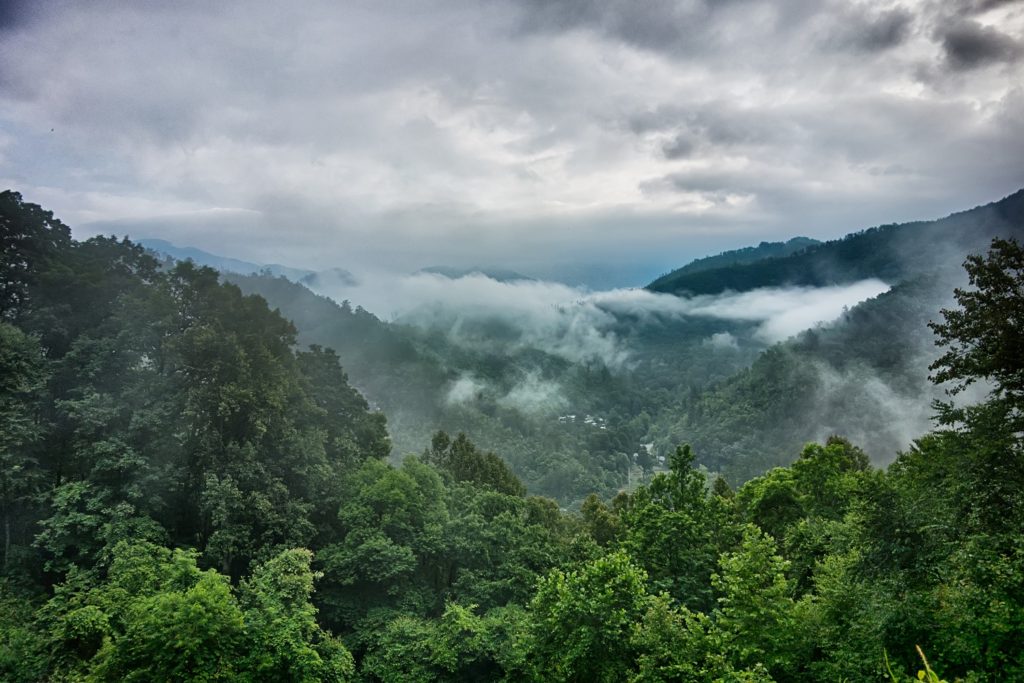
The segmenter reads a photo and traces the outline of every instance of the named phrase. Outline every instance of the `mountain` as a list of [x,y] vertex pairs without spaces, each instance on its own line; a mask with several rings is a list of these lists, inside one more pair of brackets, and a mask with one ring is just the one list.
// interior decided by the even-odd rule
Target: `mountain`
[[666,287],[671,287],[672,283],[684,276],[725,267],[748,264],[770,258],[778,258],[792,255],[806,248],[821,244],[819,240],[806,237],[795,237],[783,242],[761,242],[758,246],[726,251],[717,255],[697,259],[682,267],[660,277],[649,285],[650,289],[661,291]]
[[1004,235],[1020,235],[1024,217],[1024,189],[999,201],[938,220],[884,225],[854,233],[843,238],[805,247],[789,255],[765,258],[749,263],[722,264],[710,269],[680,269],[648,284],[651,291],[678,294],[716,294],[727,290],[746,291],[761,287],[801,286],[822,286],[846,283],[867,278],[878,278],[891,284],[941,271],[951,276],[958,271],[966,254],[984,251],[993,237]]
[[135,241],[140,245],[151,251],[171,258],[177,261],[189,260],[198,265],[207,266],[223,272],[246,274],[258,273],[265,270],[276,276],[282,276],[294,281],[298,281],[304,278],[316,275],[314,271],[289,267],[278,264],[260,264],[218,255],[193,247],[179,247],[165,240],[148,238]]

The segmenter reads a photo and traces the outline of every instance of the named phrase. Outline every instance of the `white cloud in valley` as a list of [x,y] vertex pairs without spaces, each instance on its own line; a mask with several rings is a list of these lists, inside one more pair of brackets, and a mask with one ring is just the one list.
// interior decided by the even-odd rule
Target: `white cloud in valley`
[[[478,273],[453,278],[427,272],[403,276],[380,272],[359,274],[352,283],[323,288],[318,291],[339,301],[347,299],[358,302],[370,311],[396,321],[444,331],[456,344],[486,348],[503,342],[514,348],[536,348],[574,362],[598,359],[611,367],[620,367],[631,359],[628,346],[620,342],[614,329],[623,315],[651,318],[656,316],[681,317],[689,316],[754,323],[756,340],[764,345],[781,341],[806,329],[837,319],[845,309],[888,290],[888,285],[876,279],[825,287],[760,288],[748,292],[688,297],[657,293],[641,289],[620,289],[594,292],[558,283],[531,280],[499,281]],[[466,377],[453,384],[448,400],[462,401],[475,393],[474,379]],[[711,338],[711,343],[722,348],[738,344],[731,334]]]

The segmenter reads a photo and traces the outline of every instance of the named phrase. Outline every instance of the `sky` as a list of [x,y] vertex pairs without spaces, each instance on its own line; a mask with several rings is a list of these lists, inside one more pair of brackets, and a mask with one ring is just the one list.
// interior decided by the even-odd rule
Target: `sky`
[[259,0],[209,2],[0,0],[0,185],[52,210],[80,237],[101,233],[161,238],[238,258],[314,268],[367,266],[406,271],[430,265],[501,266],[548,278],[600,264],[637,285],[701,255],[800,234],[825,239],[882,223],[934,218],[998,199],[1024,186],[1024,2],[999,0],[854,1],[814,0],[409,0],[274,2]]

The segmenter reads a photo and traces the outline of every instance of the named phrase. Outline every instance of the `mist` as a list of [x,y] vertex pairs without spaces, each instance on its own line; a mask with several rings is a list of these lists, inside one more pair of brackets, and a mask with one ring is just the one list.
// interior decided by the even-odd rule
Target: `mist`
[[899,383],[871,368],[863,365],[841,370],[821,362],[815,362],[814,367],[818,375],[818,386],[813,403],[819,409],[806,417],[808,423],[818,425],[811,438],[816,441],[823,441],[833,434],[840,434],[864,449],[876,464],[886,464],[934,427],[932,401],[945,397],[943,391],[927,381],[929,356],[920,355],[909,365],[920,372],[917,381]]
[[[763,288],[741,293],[729,292],[712,296],[681,297],[634,288],[593,291],[556,282],[533,280],[499,281],[479,273],[453,278],[426,272],[398,275],[381,271],[370,271],[345,280],[312,282],[312,289],[337,301],[348,300],[389,321],[445,333],[451,342],[469,348],[537,349],[571,362],[599,361],[611,368],[623,368],[633,356],[630,348],[615,330],[625,315],[641,325],[666,319],[700,318],[755,324],[752,342],[765,346],[784,340],[804,330],[835,320],[848,308],[888,290],[888,284],[873,278],[845,285],[814,288],[810,287]],[[738,341],[732,333],[722,332],[710,341],[718,348],[735,347]],[[456,398],[473,393],[463,384],[453,393]]]

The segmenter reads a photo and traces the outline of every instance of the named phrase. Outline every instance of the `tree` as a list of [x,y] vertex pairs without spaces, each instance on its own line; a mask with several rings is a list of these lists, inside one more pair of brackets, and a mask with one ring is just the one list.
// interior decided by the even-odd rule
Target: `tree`
[[374,646],[364,660],[361,673],[370,680],[423,682],[456,681],[485,681],[501,680],[504,666],[511,668],[519,661],[516,636],[524,628],[521,609],[498,609],[482,616],[475,613],[473,605],[465,606],[449,602],[439,620],[431,620],[405,615],[395,618],[380,633]]
[[113,550],[107,574],[101,581],[96,573],[73,572],[41,612],[49,639],[52,679],[61,680],[118,681],[281,681],[342,683],[354,675],[353,659],[346,648],[317,625],[311,599],[314,575],[310,569],[311,553],[303,549],[286,550],[257,568],[241,585],[237,596],[227,576],[197,567],[195,551],[172,550],[150,543],[121,542]]
[[706,609],[712,605],[710,577],[723,546],[729,544],[734,533],[722,507],[709,499],[705,475],[693,468],[694,455],[689,446],[682,446],[670,458],[670,473],[656,475],[648,486],[640,487],[633,495],[620,516],[624,527],[621,544],[647,572],[655,592],[665,591],[682,604],[695,609]]
[[100,650],[92,679],[98,681],[227,681],[238,680],[237,662],[244,651],[244,624],[241,613],[232,598],[229,578],[205,571],[194,585],[182,591],[162,591],[152,596],[131,602],[124,617],[126,626],[124,634]]
[[[930,366],[934,382],[954,382],[949,392],[956,395],[983,378],[993,383],[992,400],[1005,406],[1006,417],[1020,430],[1024,407],[1024,249],[1015,239],[993,239],[988,256],[970,255],[964,263],[972,289],[956,288],[955,295],[959,309],[942,309],[943,321],[928,324],[937,336],[937,345],[948,350]],[[944,422],[950,423],[963,419],[964,413],[946,404],[941,413]]]
[[647,574],[622,551],[599,558],[572,571],[555,570],[540,582],[536,595],[530,605],[533,631],[528,661],[535,667],[532,672],[534,680],[576,682],[609,682],[626,680],[638,655],[630,638],[635,623],[640,622],[652,602],[646,588]]
[[18,192],[8,191],[0,192],[0,319],[14,319],[22,315],[28,303],[30,286],[37,280],[45,262],[70,243],[70,229],[38,205],[24,202]]
[[36,394],[44,380],[44,358],[37,342],[13,326],[0,321],[0,513],[3,519],[3,549],[2,568],[6,573],[11,559],[12,529],[21,519],[41,485],[44,473],[32,451],[33,443],[41,433],[35,412]]
[[440,431],[433,436],[431,446],[424,454],[424,460],[451,476],[457,482],[471,482],[479,486],[491,488],[498,492],[516,496],[524,496],[526,492],[525,488],[500,457],[493,453],[481,451],[461,432],[453,441],[445,432]]
[[1024,253],[1024,249],[1015,239],[994,239],[987,256],[970,255],[964,263],[972,289],[957,289],[954,294],[961,308],[942,311],[944,322],[931,324],[939,346],[948,349],[932,366],[934,382],[953,382],[949,394],[956,394],[982,379],[992,385],[986,401],[959,408],[951,403],[938,403],[940,421],[947,425],[963,427],[950,444],[962,452],[960,477],[966,485],[965,494],[957,501],[965,510],[964,520],[979,533],[999,533],[1005,545],[1004,552],[1011,552],[1015,538],[1024,524],[1024,438]]
[[[385,611],[400,608],[412,613],[424,613],[441,606],[437,588],[447,585],[447,578],[438,571],[438,558],[444,543],[444,529],[448,521],[443,484],[435,470],[410,455],[397,470],[381,460],[369,459],[350,477],[351,494],[337,514],[344,532],[342,541],[324,546],[317,554],[318,565],[325,574],[318,593],[326,623],[334,629],[351,628],[375,611],[382,620]],[[367,627],[365,637],[373,635]]]
[[735,666],[739,669],[763,665],[773,673],[790,673],[795,661],[799,661],[794,651],[795,617],[795,605],[792,598],[793,587],[785,575],[789,563],[776,553],[775,541],[753,526],[747,526],[740,547],[734,552],[723,554],[720,560],[720,572],[711,577],[718,596],[719,607],[714,612],[716,628],[721,635],[723,651],[728,654]]
[[328,458],[333,462],[348,467],[356,467],[366,458],[385,458],[391,449],[387,435],[384,415],[379,412],[369,412],[369,407],[364,397],[348,383],[348,377],[339,362],[338,356],[334,350],[312,345],[308,351],[297,353],[298,367],[307,383],[307,391],[323,414],[319,421],[326,432],[325,446]]
[[257,568],[251,577],[242,584],[241,602],[245,608],[245,622],[253,646],[246,660],[247,668],[255,680],[281,683],[292,682],[311,683],[323,681],[336,682],[348,680],[354,672],[352,656],[342,644],[320,628],[315,619],[317,609],[310,603],[315,575],[310,568],[312,553],[304,549],[294,549],[283,552]]

